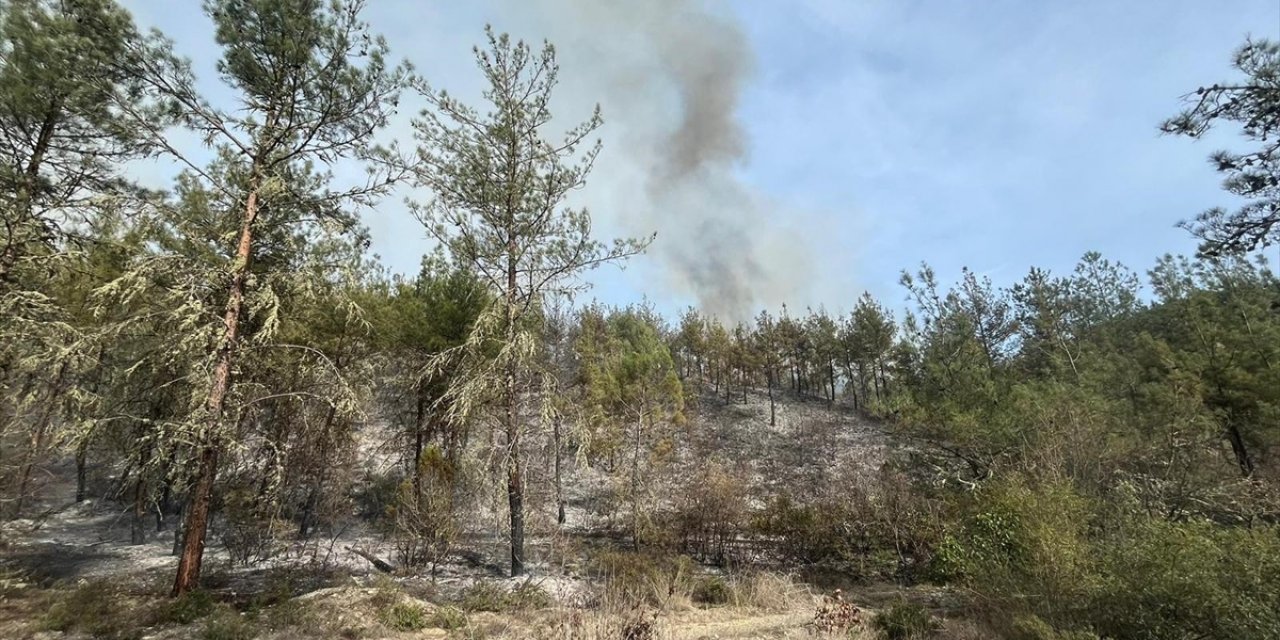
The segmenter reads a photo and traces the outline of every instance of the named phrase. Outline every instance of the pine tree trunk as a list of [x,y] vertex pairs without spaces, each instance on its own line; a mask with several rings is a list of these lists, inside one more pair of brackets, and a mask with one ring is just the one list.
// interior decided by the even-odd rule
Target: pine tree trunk
[[[505,384],[507,464],[507,486],[510,527],[510,557],[512,578],[524,574],[524,538],[523,483],[520,455],[519,421],[517,378],[517,363],[514,356],[508,355]],[[508,346],[513,345],[517,334],[517,251],[515,230],[513,226],[508,229],[507,283],[507,319],[506,334]],[[514,211],[514,203],[508,201],[508,211]]]
[[183,530],[183,543],[172,595],[177,596],[192,590],[198,586],[208,524],[209,513],[221,444],[219,430],[225,407],[225,399],[230,386],[246,283],[252,252],[253,226],[258,213],[258,174],[254,168],[233,265],[224,318],[224,333],[218,351],[209,393],[206,403],[205,432],[199,445],[197,479],[192,489]]
[[50,391],[50,395],[40,413],[32,430],[29,448],[26,454],[20,473],[20,480],[16,504],[14,510],[15,517],[21,514],[25,506],[34,465],[45,445],[54,410],[57,405],[65,375],[69,365],[68,361],[64,359],[60,366]]
[[773,388],[774,388],[774,372],[771,368],[767,373],[768,395],[770,407],[770,426],[776,426],[776,411]]
[[859,362],[858,367],[859,384],[864,405],[869,401],[869,393],[867,381],[867,370],[865,362]]
[[[147,486],[145,470],[150,463],[152,455],[152,445],[149,441],[143,448],[139,455],[138,470],[134,484],[131,524],[131,545],[140,545],[145,543],[145,526]],[[142,434],[138,433],[135,437],[141,438]]]
[[75,460],[76,464],[76,483],[75,502],[78,503],[85,501],[87,490],[87,451],[88,445],[87,438],[79,443],[76,450]]
[[145,543],[145,528],[144,524],[146,513],[146,486],[144,474],[139,473],[135,482],[131,526],[131,545],[141,545]]
[[413,482],[414,496],[421,496],[421,461],[424,445],[426,393],[425,388],[425,383],[420,381],[417,386],[416,395],[417,393],[414,433],[413,458],[413,467],[411,471]]
[[559,420],[553,422],[554,473],[555,491],[557,506],[557,525],[564,525],[566,521],[566,517],[565,502],[563,497],[562,484],[561,427]]
[[1248,451],[1242,435],[1240,431],[1234,423],[1228,425],[1227,432],[1230,443],[1238,465],[1243,477],[1248,478],[1252,476],[1255,469],[1252,459]]
[[830,383],[830,395],[829,402],[834,403],[836,395],[836,378],[835,373],[834,360],[829,360],[828,365],[828,371]]
[[633,457],[631,475],[631,517],[633,549],[638,551],[640,547],[639,534],[639,512],[640,508],[639,481],[639,474],[641,447],[641,436],[643,424],[643,411],[638,416],[635,428],[635,434],[633,446]]
[[[19,216],[34,218],[33,211],[35,196],[35,188],[44,159],[53,142],[56,127],[61,119],[62,98],[57,98],[50,104],[32,149],[32,154],[24,170],[13,200],[14,208]],[[0,284],[8,284],[13,277],[13,272],[21,253],[19,245],[23,240],[20,234],[11,232],[5,236],[6,242],[4,250],[0,252]]]

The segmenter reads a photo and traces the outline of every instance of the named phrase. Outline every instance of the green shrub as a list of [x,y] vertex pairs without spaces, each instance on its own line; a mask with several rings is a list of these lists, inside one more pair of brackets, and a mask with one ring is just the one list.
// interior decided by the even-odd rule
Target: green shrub
[[380,622],[389,628],[399,631],[417,631],[428,627],[428,617],[425,608],[415,603],[403,599],[380,609],[378,613]]
[[463,610],[475,612],[479,611],[500,612],[505,610],[507,592],[498,584],[486,581],[481,581],[472,584],[462,591],[458,599],[458,604]]
[[438,628],[449,630],[458,629],[466,627],[468,623],[468,619],[465,612],[455,607],[448,606],[444,606],[437,609],[430,618],[428,626]]
[[547,608],[553,604],[552,598],[539,586],[530,582],[525,582],[508,591],[502,585],[494,582],[481,581],[472,584],[461,593],[458,599],[459,606],[466,611],[501,612]]
[[940,629],[941,625],[928,611],[918,604],[902,601],[891,606],[874,617],[872,625],[879,635],[887,640],[915,640],[928,637]]
[[1039,617],[1032,615],[1027,615],[1016,618],[1008,635],[1010,640],[1099,640],[1097,635],[1087,631],[1065,631],[1057,629]]
[[257,636],[252,626],[244,616],[239,614],[227,607],[219,609],[215,614],[208,616],[201,633],[202,640],[251,640]]
[[730,602],[734,595],[732,586],[723,578],[718,576],[712,576],[698,581],[693,590],[691,595],[694,602],[711,605],[722,605]]
[[795,500],[784,494],[770,502],[754,518],[752,528],[756,534],[779,540],[778,550],[789,563],[835,570],[844,575],[870,580],[916,581],[928,569],[943,530],[942,503],[917,490],[903,474],[887,469],[871,481],[854,477],[838,480],[830,489],[830,495],[804,501]]
[[87,633],[93,637],[120,640],[139,638],[142,634],[138,616],[130,611],[134,605],[104,580],[84,583],[51,604],[42,621],[44,629],[55,631]]
[[604,599],[610,604],[625,608],[643,605],[664,607],[678,600],[690,597],[695,585],[696,565],[688,556],[673,557],[640,553],[611,551],[597,554],[588,565],[589,574],[602,581],[604,589]]
[[160,606],[155,612],[153,619],[153,624],[176,624],[183,625],[190,624],[212,614],[217,606],[216,600],[209,592],[201,590],[193,590],[171,599]]
[[1207,523],[1174,523],[1152,520],[1129,526],[1129,530],[1103,541],[1099,553],[1106,565],[1104,584],[1093,606],[1095,629],[1103,636],[1119,638],[1182,638],[1191,636],[1227,640],[1260,640],[1280,637],[1280,527],[1235,528]]
[[979,593],[993,615],[1006,618],[1021,613],[1034,613],[1051,622],[1078,619],[1087,612],[1091,598],[1099,583],[1095,555],[1089,535],[1092,516],[1088,503],[1067,484],[1031,484],[1015,478],[985,487],[975,495],[969,514],[953,533],[943,538],[932,561],[932,572],[935,576],[960,581]]

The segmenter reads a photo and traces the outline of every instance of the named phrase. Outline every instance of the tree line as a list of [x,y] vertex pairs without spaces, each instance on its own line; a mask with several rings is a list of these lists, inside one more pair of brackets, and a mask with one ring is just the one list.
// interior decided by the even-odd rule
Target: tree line
[[[566,132],[551,132],[556,53],[491,32],[475,59],[487,87],[477,108],[427,84],[361,21],[361,0],[209,0],[204,5],[218,45],[217,80],[234,101],[218,105],[199,91],[191,65],[161,33],[143,33],[113,0],[14,0],[0,4],[0,179],[4,193],[0,283],[0,463],[5,517],[33,516],[48,466],[75,464],[74,500],[105,495],[129,511],[135,543],[176,522],[174,595],[196,589],[211,531],[242,562],[277,554],[280,543],[336,536],[354,512],[381,523],[405,565],[435,567],[450,553],[473,505],[502,503],[510,573],[525,571],[526,518],[545,508],[565,523],[564,467],[570,459],[602,471],[615,489],[609,518],[635,547],[670,544],[669,502],[656,487],[708,403],[769,402],[768,428],[778,428],[779,402],[811,402],[846,407],[880,423],[906,445],[896,463],[912,487],[888,519],[895,576],[964,583],[1016,626],[1096,633],[1103,637],[1177,637],[1178,628],[1208,628],[1211,637],[1260,638],[1280,626],[1275,452],[1280,436],[1280,281],[1257,250],[1276,240],[1280,47],[1251,40],[1235,56],[1240,81],[1198,89],[1164,131],[1198,137],[1216,123],[1236,123],[1261,149],[1213,156],[1228,190],[1248,200],[1238,211],[1213,210],[1184,225],[1204,243],[1197,257],[1163,256],[1144,276],[1091,252],[1067,275],[1034,269],[1004,288],[968,270],[948,286],[926,265],[903,274],[904,311],[865,294],[847,302],[848,314],[779,308],[734,325],[691,308],[670,321],[648,307],[569,306],[589,270],[639,254],[653,238],[598,240],[587,211],[565,205],[569,193],[585,184],[598,152],[599,111]],[[864,553],[868,515],[834,485],[820,495],[775,495],[755,516],[703,527],[717,539],[755,535],[783,538],[803,559]],[[432,195],[409,203],[438,246],[412,277],[392,274],[373,257],[359,216],[406,184]],[[361,436],[379,425],[390,430],[395,473],[374,479],[361,466]],[[424,100],[410,148],[377,142],[407,93]],[[155,158],[179,169],[170,186],[158,191],[138,185],[130,169]],[[194,152],[177,141],[194,134],[206,151]]]

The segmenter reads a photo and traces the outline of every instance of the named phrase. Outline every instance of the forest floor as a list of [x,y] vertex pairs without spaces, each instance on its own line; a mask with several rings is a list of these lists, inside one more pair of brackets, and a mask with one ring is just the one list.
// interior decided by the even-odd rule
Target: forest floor
[[[796,638],[813,636],[815,612],[836,585],[867,615],[904,598],[945,616],[955,605],[956,595],[936,588],[842,582],[838,576],[825,576],[819,584],[790,576],[771,582],[779,592],[749,601],[697,606],[688,598],[662,606],[660,612],[611,610],[607,615],[593,598],[598,589],[582,569],[591,550],[619,543],[599,534],[598,495],[606,480],[572,464],[565,481],[568,522],[555,533],[554,517],[532,518],[531,576],[517,579],[501,577],[502,540],[497,534],[475,533],[457,545],[461,553],[431,576],[379,573],[355,549],[389,560],[395,553],[387,539],[358,521],[332,537],[293,546],[267,561],[247,566],[232,563],[224,545],[215,537],[206,552],[204,585],[216,602],[187,616],[164,598],[174,567],[172,521],[161,534],[152,529],[145,544],[130,544],[131,519],[123,505],[105,498],[72,503],[74,469],[71,463],[49,470],[36,516],[6,523],[0,530],[0,638],[134,637],[227,639],[245,637],[302,638],[486,637],[491,638]],[[845,407],[811,399],[779,399],[776,426],[769,426],[769,405],[765,395],[752,391],[745,399],[701,398],[672,477],[686,477],[713,463],[729,465],[747,481],[752,500],[763,500],[784,490],[823,486],[833,477],[853,471],[872,473],[885,461],[891,442],[878,426]],[[448,618],[480,582],[512,593],[531,583],[549,598],[532,606],[468,606],[463,618]],[[378,438],[371,436],[363,448],[369,466],[395,464],[379,454]],[[649,635],[628,635],[637,625],[647,628]],[[967,637],[962,628],[950,637]]]

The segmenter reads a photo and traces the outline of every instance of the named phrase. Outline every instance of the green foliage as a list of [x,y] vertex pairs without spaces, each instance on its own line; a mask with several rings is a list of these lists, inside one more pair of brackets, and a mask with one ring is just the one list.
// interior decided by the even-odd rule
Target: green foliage
[[1210,159],[1224,177],[1223,186],[1230,193],[1245,200],[1244,205],[1232,212],[1218,207],[1204,212],[1196,220],[1181,225],[1201,240],[1201,252],[1211,256],[1242,254],[1274,243],[1277,239],[1277,199],[1280,195],[1280,160],[1276,157],[1277,143],[1272,132],[1280,112],[1280,45],[1273,41],[1249,39],[1235,53],[1231,65],[1242,77],[1199,88],[1185,98],[1190,107],[1162,123],[1163,132],[1200,138],[1215,126],[1225,124],[1238,125],[1245,137],[1259,145],[1251,151],[1216,151]]
[[1275,637],[1280,631],[1280,529],[1274,526],[1254,528],[1224,528],[1203,522],[1185,523],[1138,521],[1102,543],[1098,552],[1106,564],[1106,574],[1093,607],[1095,629],[1106,638],[1183,638],[1189,635],[1208,638],[1251,640]]
[[721,605],[730,603],[733,597],[733,590],[730,584],[723,578],[719,576],[711,576],[699,580],[694,587],[691,595],[694,602],[709,605]]
[[474,612],[486,611],[493,612],[506,612],[542,609],[552,606],[553,601],[549,594],[534,582],[524,581],[510,590],[500,584],[488,581],[477,581],[465,589],[458,597],[458,605],[463,611]]
[[461,629],[467,627],[469,623],[466,613],[462,610],[458,608],[450,606],[441,606],[434,611],[429,619],[428,626],[448,630]]
[[936,560],[938,576],[959,576],[967,584],[992,598],[991,606],[1007,610],[1029,609],[1051,619],[1080,617],[1097,585],[1096,560],[1089,539],[1090,505],[1065,484],[1033,485],[1015,480],[987,485],[974,499],[973,511],[964,522],[961,529],[944,543]]
[[944,526],[946,522],[943,505],[897,473],[887,470],[872,481],[857,477],[830,485],[830,493],[800,500],[783,493],[753,515],[752,532],[780,540],[779,551],[792,562],[865,580],[896,580],[911,582],[929,576],[937,562],[935,554],[945,551]]
[[941,628],[941,624],[921,605],[904,601],[900,601],[879,612],[872,620],[872,626],[884,640],[918,640],[929,637]]
[[221,608],[205,621],[199,637],[203,640],[251,640],[259,635],[249,620],[243,615],[229,608]]
[[1064,631],[1056,629],[1039,617],[1032,615],[1017,617],[1013,622],[1008,635],[1011,640],[1098,640],[1099,636],[1089,631]]
[[156,611],[154,621],[158,624],[190,624],[214,613],[218,607],[218,602],[210,592],[202,590],[193,590],[172,599],[162,604]]
[[139,617],[127,611],[131,601],[106,581],[91,581],[83,584],[57,598],[49,607],[41,623],[44,628],[55,631],[86,633],[96,637],[118,640],[128,640],[142,637],[142,632]]
[[430,626],[429,617],[426,609],[422,605],[399,598],[394,602],[381,608],[378,612],[379,620],[386,626],[397,631],[419,631]]
[[605,605],[624,608],[644,606],[663,608],[688,597],[695,585],[696,565],[688,556],[672,556],[650,553],[609,551],[593,555],[588,568],[590,575],[603,583],[603,600]]

